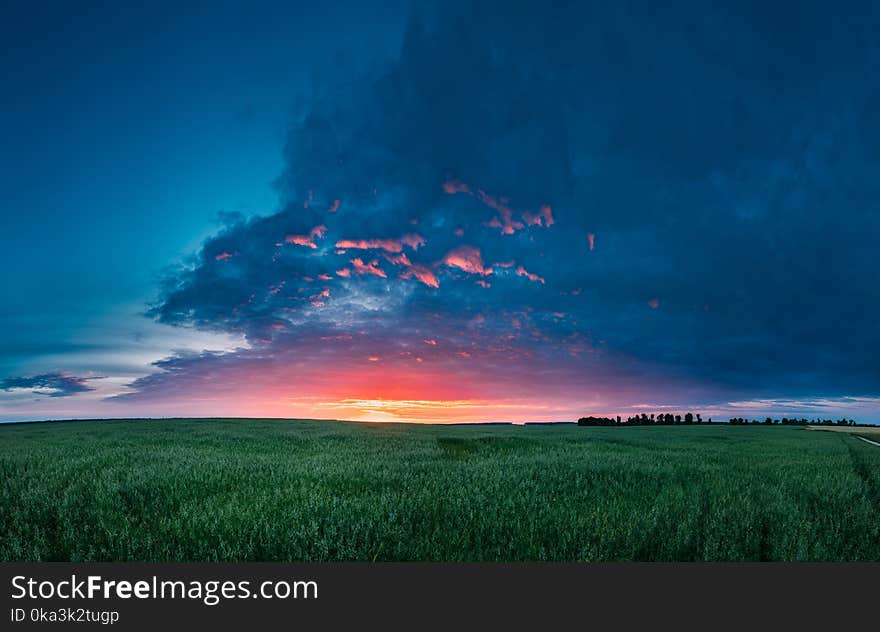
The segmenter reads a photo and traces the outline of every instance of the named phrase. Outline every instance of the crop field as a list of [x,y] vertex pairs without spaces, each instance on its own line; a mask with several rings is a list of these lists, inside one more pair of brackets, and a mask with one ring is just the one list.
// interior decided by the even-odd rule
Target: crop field
[[858,426],[854,427],[842,426],[830,426],[828,427],[822,427],[810,428],[816,430],[823,431],[840,432],[860,436],[873,441],[880,441],[880,426]]
[[0,560],[307,561],[531,561],[880,560],[880,449],[845,433],[813,431],[795,427],[734,427],[723,425],[615,428],[560,426],[423,426],[311,421],[217,419],[81,422],[0,426]]

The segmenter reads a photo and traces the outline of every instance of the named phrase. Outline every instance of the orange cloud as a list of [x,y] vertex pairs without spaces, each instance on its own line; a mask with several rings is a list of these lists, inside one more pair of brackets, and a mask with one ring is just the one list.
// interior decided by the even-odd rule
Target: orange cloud
[[337,270],[336,273],[339,276],[345,278],[349,278],[351,274],[350,270],[346,268],[342,268],[344,269]]
[[521,265],[516,268],[515,272],[519,276],[524,276],[533,282],[538,282],[544,285],[545,280],[537,275],[529,272]]
[[327,281],[332,280],[332,278],[329,274],[323,273],[318,275],[318,279]]
[[378,267],[378,261],[375,260],[369,263],[365,263],[359,258],[355,258],[351,260],[354,272],[360,275],[373,275],[382,278],[387,278],[386,274],[382,269]]
[[479,249],[469,246],[460,246],[449,252],[442,261],[448,266],[457,268],[472,274],[478,274],[482,276],[487,276],[492,274],[493,270],[484,266]]

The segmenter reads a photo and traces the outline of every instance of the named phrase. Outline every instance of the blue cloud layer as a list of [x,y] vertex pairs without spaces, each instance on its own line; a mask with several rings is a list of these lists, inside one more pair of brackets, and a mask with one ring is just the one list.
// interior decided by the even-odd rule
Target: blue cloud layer
[[87,381],[94,378],[86,378],[74,376],[63,373],[46,373],[32,376],[18,376],[8,377],[0,381],[0,390],[10,391],[14,389],[30,389],[35,394],[47,395],[51,397],[65,397],[95,390],[87,385]]
[[[878,395],[880,283],[877,256],[880,149],[878,15],[871,3],[849,3],[832,14],[807,4],[794,11],[764,3],[737,3],[585,7],[578,3],[443,3],[415,11],[396,62],[369,74],[326,82],[292,127],[285,148],[287,168],[278,180],[283,202],[276,213],[250,220],[232,217],[185,266],[169,277],[151,314],[161,322],[246,334],[253,348],[233,355],[168,358],[157,374],[133,384],[139,396],[159,394],[178,379],[198,381],[218,366],[337,354],[337,360],[439,338],[478,358],[501,379],[540,380],[552,367],[555,380],[580,385],[618,379],[652,386],[652,401],[686,397],[706,401],[732,393],[764,397],[812,395]],[[415,233],[425,245],[359,249],[335,247],[342,240],[397,240]],[[484,273],[449,263],[462,246],[478,253]],[[552,209],[553,222],[530,223],[545,204]],[[415,265],[435,276],[438,287],[418,281]],[[361,341],[338,349],[326,342],[333,336]],[[665,380],[678,381],[678,391],[658,390]]]

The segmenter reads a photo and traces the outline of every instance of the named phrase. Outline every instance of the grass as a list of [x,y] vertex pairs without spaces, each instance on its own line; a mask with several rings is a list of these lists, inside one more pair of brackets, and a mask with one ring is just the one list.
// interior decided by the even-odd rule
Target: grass
[[0,426],[0,560],[151,560],[156,561],[243,560],[594,561],[625,560],[680,561],[721,560],[880,560],[880,449],[843,434],[788,427],[707,426],[611,428],[478,426],[458,427],[357,424],[336,422],[222,419],[88,422]]

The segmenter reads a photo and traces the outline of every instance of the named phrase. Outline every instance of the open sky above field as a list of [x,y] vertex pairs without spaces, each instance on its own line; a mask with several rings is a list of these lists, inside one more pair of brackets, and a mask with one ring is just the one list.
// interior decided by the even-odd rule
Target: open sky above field
[[202,7],[128,3],[5,3],[0,15],[4,99],[0,100],[0,261],[5,272],[0,300],[0,419],[130,416],[266,416],[427,421],[572,420],[582,415],[695,410],[714,416],[844,416],[880,422],[880,268],[877,257],[880,220],[880,6],[869,1],[827,5],[745,2],[611,3],[601,8],[563,2],[384,2],[216,3]]

